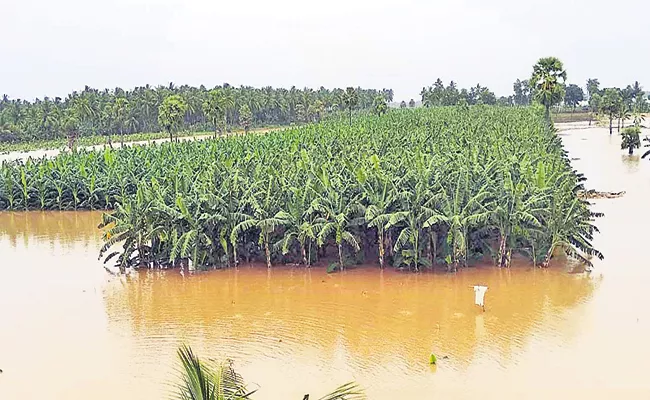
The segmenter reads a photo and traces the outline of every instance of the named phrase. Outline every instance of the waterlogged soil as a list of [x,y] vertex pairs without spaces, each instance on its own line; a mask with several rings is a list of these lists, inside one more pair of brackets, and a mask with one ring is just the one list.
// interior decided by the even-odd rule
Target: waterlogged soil
[[[310,392],[315,399],[346,381],[357,380],[371,399],[433,398],[473,399],[480,398],[520,399],[577,398],[650,398],[650,340],[650,313],[645,295],[650,284],[645,228],[650,222],[645,206],[650,196],[650,162],[620,151],[620,136],[609,136],[605,128],[567,130],[560,133],[576,168],[589,176],[588,189],[627,193],[622,198],[594,200],[595,209],[607,215],[597,221],[601,231],[594,243],[605,255],[591,274],[570,273],[571,263],[557,262],[548,270],[535,269],[524,263],[505,271],[487,266],[467,269],[456,273],[400,273],[369,266],[327,276],[323,268],[278,267],[270,271],[256,266],[184,276],[174,272],[146,272],[124,277],[109,277],[96,259],[100,241],[97,212],[0,213],[0,370],[0,399],[168,399],[177,375],[175,349],[186,342],[207,359],[230,358],[260,399],[298,399]],[[485,312],[473,304],[474,284],[488,285]],[[432,367],[427,364],[431,351],[437,355],[440,363]]]

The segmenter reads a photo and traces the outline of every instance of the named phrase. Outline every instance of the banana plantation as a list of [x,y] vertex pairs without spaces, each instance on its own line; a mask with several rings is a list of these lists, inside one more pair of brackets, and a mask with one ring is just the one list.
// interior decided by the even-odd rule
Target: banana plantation
[[591,244],[596,214],[577,195],[585,178],[572,170],[559,138],[544,119],[543,111],[533,108],[502,108],[485,106],[436,108],[394,110],[382,116],[361,115],[351,120],[332,120],[268,133],[215,138],[210,140],[65,153],[51,159],[4,162],[0,170],[0,210],[106,210],[100,223],[105,242],[99,257],[122,268],[163,268],[192,266],[198,269],[223,268],[246,262],[263,262],[269,267],[275,264],[329,265],[332,270],[362,263],[416,270],[438,267],[453,270],[475,262],[489,260],[506,268],[514,257],[524,257],[537,266],[547,266],[552,257],[563,252],[590,265],[592,256],[603,257]]

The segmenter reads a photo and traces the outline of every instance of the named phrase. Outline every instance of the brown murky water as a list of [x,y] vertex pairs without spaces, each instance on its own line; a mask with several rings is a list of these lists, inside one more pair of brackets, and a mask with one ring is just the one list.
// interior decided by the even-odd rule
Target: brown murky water
[[[328,276],[323,270],[244,268],[182,277],[177,273],[143,273],[136,276],[108,278],[96,258],[100,240],[96,229],[99,213],[0,213],[0,369],[0,399],[167,399],[175,376],[175,350],[180,343],[190,343],[201,356],[219,359],[230,357],[246,380],[260,389],[255,399],[299,399],[307,392],[317,397],[350,379],[362,383],[371,399],[436,398],[470,399],[479,398],[519,399],[524,398],[650,398],[650,314],[644,296],[650,283],[650,269],[645,262],[645,230],[650,218],[644,207],[650,197],[650,161],[626,156],[618,149],[620,139],[600,128],[561,134],[577,168],[588,175],[590,188],[628,192],[624,198],[597,201],[597,209],[607,214],[598,223],[602,233],[595,242],[606,256],[591,275],[566,273],[563,267],[541,270],[523,266],[507,270],[477,267],[454,274],[408,274],[366,268]],[[473,305],[472,284],[488,284],[485,314]],[[433,368],[426,364],[431,351],[444,358]]]

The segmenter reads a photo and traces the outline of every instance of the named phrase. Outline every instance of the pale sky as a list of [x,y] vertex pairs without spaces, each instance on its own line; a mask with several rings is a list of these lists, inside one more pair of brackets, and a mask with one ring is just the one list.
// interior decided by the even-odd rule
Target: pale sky
[[530,76],[533,63],[542,56],[558,56],[564,63],[570,82],[583,86],[588,77],[598,77],[603,86],[624,86],[638,80],[650,91],[650,0],[550,0],[542,1],[520,0],[231,0],[0,0],[0,26],[4,35],[0,42],[0,94],[27,99],[61,96],[85,86],[131,89],[136,86],[176,83],[210,87],[227,82],[233,85],[288,87],[339,87],[394,88],[396,100],[416,98],[422,87],[432,84],[437,77],[466,87],[480,83],[501,95],[511,95],[513,80]]

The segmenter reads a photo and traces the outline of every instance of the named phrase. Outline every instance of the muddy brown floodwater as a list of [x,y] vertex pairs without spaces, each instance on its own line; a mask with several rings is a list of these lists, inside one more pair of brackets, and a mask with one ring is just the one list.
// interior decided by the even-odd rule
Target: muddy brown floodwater
[[[650,161],[629,157],[619,150],[620,138],[597,127],[560,133],[577,169],[589,176],[588,187],[603,191],[627,191],[623,198],[594,201],[596,209],[607,214],[597,222],[601,232],[594,243],[606,255],[591,274],[570,274],[562,264],[545,271],[524,265],[505,270],[488,267],[467,269],[455,274],[412,274],[366,268],[328,276],[323,269],[258,268],[218,271],[183,277],[176,272],[145,272],[130,277],[107,277],[96,258],[100,240],[96,227],[98,212],[0,213],[0,370],[0,399],[167,399],[176,377],[175,351],[180,343],[190,343],[202,357],[218,359],[230,357],[251,387],[260,387],[255,399],[300,399],[305,392],[317,397],[351,379],[365,386],[370,399],[436,398],[455,399],[497,398],[502,399],[540,398],[650,399],[650,308],[646,301],[650,279],[646,234],[650,219],[646,206],[650,197]],[[473,304],[472,284],[488,284],[485,314]],[[432,351],[441,359],[437,368],[426,364]]]

